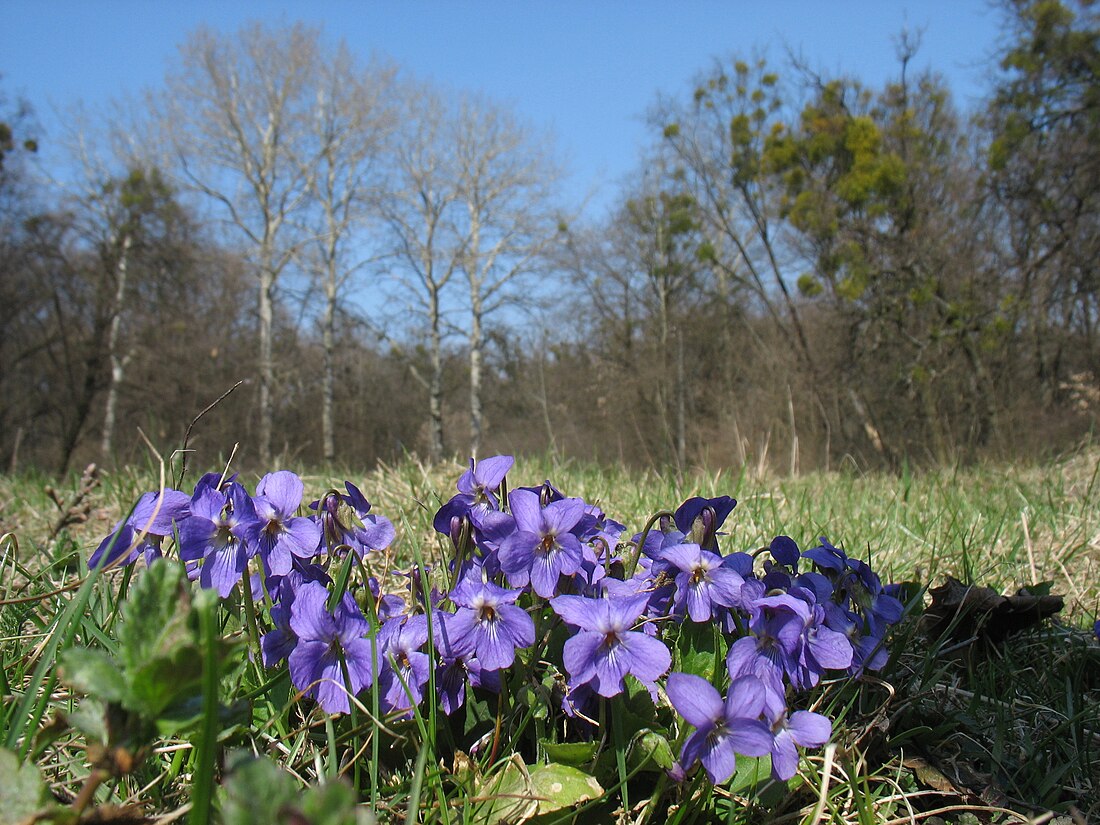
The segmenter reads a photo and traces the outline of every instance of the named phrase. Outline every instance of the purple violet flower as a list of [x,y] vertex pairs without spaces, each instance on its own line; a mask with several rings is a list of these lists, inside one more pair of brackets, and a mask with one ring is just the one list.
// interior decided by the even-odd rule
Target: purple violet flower
[[[89,569],[94,569],[100,561],[101,557],[111,549],[104,566],[114,565],[124,554],[129,553],[123,564],[132,564],[143,552],[147,565],[161,556],[160,546],[164,538],[173,534],[189,517],[190,498],[187,494],[167,487],[163,492],[148,492],[143,494],[126,520],[115,525],[112,533],[105,538],[93,553],[88,562]],[[137,537],[144,532],[144,540],[131,547]]]
[[564,644],[563,663],[570,676],[570,689],[591,682],[600,696],[611,697],[623,692],[625,675],[631,674],[649,688],[670,667],[671,657],[668,648],[660,641],[632,628],[648,606],[648,595],[640,594],[632,597],[592,599],[568,595],[550,599],[551,606],[565,622],[580,629]]
[[674,519],[677,529],[685,535],[690,541],[699,545],[710,551],[717,552],[717,532],[737,504],[736,500],[727,495],[710,499],[699,497],[688,498],[674,513]]
[[885,592],[880,579],[865,561],[855,559],[848,559],[849,574],[843,580],[844,589],[854,605],[867,620],[869,632],[880,636],[885,633],[886,626],[897,623],[904,615],[904,606],[899,599]]
[[463,473],[456,485],[459,492],[440,508],[433,520],[433,527],[437,532],[447,535],[451,532],[452,519],[470,514],[474,510],[500,511],[498,495],[499,487],[514,464],[513,456],[493,456],[477,462],[470,460],[470,468]]
[[382,550],[389,546],[395,536],[395,530],[391,522],[384,517],[369,514],[371,506],[358,487],[345,480],[346,495],[333,490],[321,499],[310,504],[310,508],[318,510],[324,538],[330,547],[345,545],[361,556],[372,550]]
[[262,664],[267,668],[271,668],[290,656],[297,645],[299,639],[291,627],[292,611],[295,595],[294,587],[284,578],[281,599],[270,608],[270,618],[276,627],[260,637]]
[[673,706],[696,731],[685,742],[681,755],[681,762],[686,769],[700,761],[714,785],[728,780],[736,772],[736,754],[755,757],[764,755],[771,750],[773,738],[767,727],[759,718],[764,709],[766,689],[760,680],[752,676],[744,676],[733,681],[724,701],[712,685],[699,676],[678,672],[668,675],[666,691]]
[[699,544],[681,544],[666,548],[661,553],[661,558],[671,564],[676,571],[675,580],[674,611],[679,615],[686,613],[695,622],[709,622],[718,607],[729,608],[742,608],[741,589],[745,580],[731,567],[723,564],[723,560],[717,555],[701,548]]
[[[731,646],[727,655],[727,665],[731,678],[754,674],[770,687],[781,691],[784,674],[795,676],[798,672],[804,629],[810,617],[809,604],[788,594],[756,598],[750,604],[749,635],[736,640]],[[757,589],[758,582],[746,582],[746,590]]]
[[828,741],[832,734],[832,724],[828,718],[815,712],[799,710],[788,716],[783,697],[768,690],[763,713],[769,724],[772,739],[770,750],[772,773],[777,780],[785,781],[793,777],[797,769],[799,757],[796,746],[805,748],[820,747]]
[[[749,626],[750,634],[734,641],[727,655],[727,665],[732,679],[747,674],[756,675],[771,688],[782,694],[781,686],[784,674],[797,689],[804,689],[817,684],[825,669],[846,669],[852,662],[852,648],[844,634],[824,626],[826,614],[823,607],[814,603],[812,591],[792,587],[791,593],[748,599],[750,614]],[[746,582],[745,592],[759,593],[763,586],[758,582]]]
[[[260,640],[263,666],[272,668],[280,661],[287,658],[297,644],[298,638],[291,627],[292,608],[296,592],[308,581],[318,582],[326,586],[332,583],[330,577],[317,565],[308,564],[294,567],[286,576],[272,576],[267,579],[268,592],[274,603],[270,611],[270,616],[275,628],[262,636]],[[262,597],[261,589],[257,587],[253,591],[258,597]]]
[[567,497],[548,479],[539,485],[530,487],[520,487],[519,489],[535,493],[539,496],[540,505],[544,506]]
[[806,689],[817,684],[826,670],[846,670],[852,665],[854,652],[853,647],[847,636],[826,626],[826,612],[824,606],[812,603],[810,610],[810,616],[806,623],[803,636],[803,644],[800,656],[800,668],[796,675],[792,675],[792,684],[798,689]]
[[579,539],[585,544],[596,545],[601,548],[598,552],[603,556],[609,556],[613,555],[625,529],[624,525],[610,518],[596,505],[586,505],[585,514],[579,524],[580,529],[576,531]]
[[421,614],[393,618],[384,624],[379,632],[379,640],[383,662],[379,685],[383,700],[391,710],[409,711],[408,716],[412,716],[411,709],[420,703],[423,697],[423,688],[430,678],[431,661],[428,655],[420,650],[428,640],[427,616]]
[[[349,695],[354,696],[371,684],[378,667],[373,640],[365,638],[371,627],[350,594],[345,594],[332,613],[325,606],[330,594],[319,582],[305,582],[295,594],[291,610],[290,629],[299,639],[288,660],[292,685],[317,701],[326,713],[346,713],[350,711]],[[341,658],[346,666],[348,678],[346,682]]]
[[849,675],[858,676],[865,670],[879,670],[888,663],[889,653],[884,644],[881,636],[861,632],[864,623],[858,615],[833,602],[826,602],[824,606],[826,615],[825,621],[830,630],[843,634],[852,648],[852,659],[848,669]]
[[824,537],[819,537],[820,545],[803,552],[802,556],[812,561],[824,570],[828,570],[840,574],[847,566],[848,558],[844,552],[833,545]]
[[253,500],[258,518],[248,537],[267,567],[269,574],[282,575],[289,573],[294,558],[306,559],[318,553],[321,537],[320,526],[311,519],[294,515],[301,503],[305,486],[297,475],[288,471],[279,471],[264,476],[257,485],[257,495]]
[[792,538],[784,535],[773,537],[769,547],[770,553],[775,561],[788,568],[793,573],[797,573],[797,564],[801,554],[797,544]]
[[257,518],[252,500],[241,484],[233,482],[228,485],[228,492],[222,492],[209,485],[200,484],[190,502],[191,517],[184,521],[180,529],[180,555],[183,560],[193,562],[201,559],[200,583],[203,587],[216,589],[222,598],[227,596],[245,572],[249,559],[256,551],[245,541]]
[[484,504],[490,509],[500,509],[499,501],[496,495],[503,480],[514,464],[514,457],[505,455],[500,455],[487,458],[475,463],[474,459],[470,459],[470,467],[457,481],[456,486],[460,493],[471,496],[474,500],[474,504]]
[[498,553],[503,542],[516,532],[516,523],[512,515],[501,511],[475,510],[470,513],[470,520],[473,527],[473,537],[476,545],[482,554],[480,563],[485,569],[488,575],[493,576],[500,572]]
[[545,599],[555,596],[559,576],[575,574],[582,564],[582,549],[579,539],[570,532],[584,515],[585,504],[581,498],[566,498],[541,506],[538,494],[520,488],[511,492],[509,496],[510,508],[516,524],[516,531],[501,543],[498,552],[499,565],[512,585],[522,587],[530,583],[534,591]]
[[474,655],[485,670],[495,670],[510,667],[514,661],[516,648],[526,648],[534,643],[535,630],[533,620],[523,609],[514,605],[521,594],[519,590],[507,590],[491,583],[483,583],[467,575],[450,593],[450,599],[459,608],[446,625],[450,646],[459,655]]
[[455,616],[438,610],[433,616],[433,624],[436,646],[441,662],[437,669],[436,682],[439,693],[441,706],[446,714],[450,715],[464,704],[465,700],[467,680],[472,687],[483,687],[494,692],[500,692],[500,671],[485,669],[477,658],[469,653],[459,653],[451,644],[452,634],[449,627]]

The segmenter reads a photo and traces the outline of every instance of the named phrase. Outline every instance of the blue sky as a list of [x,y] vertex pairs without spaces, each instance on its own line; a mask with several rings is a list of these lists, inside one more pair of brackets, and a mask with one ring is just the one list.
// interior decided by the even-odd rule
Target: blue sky
[[160,83],[180,41],[199,23],[230,32],[251,19],[301,20],[322,26],[327,37],[341,37],[364,55],[374,51],[388,55],[414,74],[459,89],[476,90],[514,105],[524,118],[552,131],[572,176],[571,188],[578,193],[600,184],[595,209],[608,201],[614,183],[633,168],[649,136],[642,119],[658,93],[688,95],[691,78],[718,57],[760,51],[778,63],[788,48],[825,74],[847,71],[875,86],[897,71],[893,38],[905,26],[924,31],[916,68],[931,66],[946,75],[962,108],[974,105],[988,86],[1000,20],[986,0],[925,0],[905,3],[888,0],[757,0],[753,2],[562,0],[555,2],[476,2],[404,0],[385,3],[326,0],[304,3],[246,0],[160,2],[128,0],[5,0],[0,37],[0,88],[6,96],[24,95],[35,108],[47,135],[59,131],[58,114],[79,101],[91,107]]

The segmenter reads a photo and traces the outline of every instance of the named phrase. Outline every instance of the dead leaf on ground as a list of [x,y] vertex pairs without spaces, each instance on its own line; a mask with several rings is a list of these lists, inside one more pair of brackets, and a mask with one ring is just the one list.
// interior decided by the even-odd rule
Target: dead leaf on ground
[[1021,589],[1015,596],[1002,596],[990,588],[967,585],[949,576],[945,584],[929,590],[932,600],[921,619],[921,629],[928,636],[935,638],[948,638],[960,641],[975,638],[997,644],[1009,636],[1024,630],[1061,611],[1064,605],[1063,596]]

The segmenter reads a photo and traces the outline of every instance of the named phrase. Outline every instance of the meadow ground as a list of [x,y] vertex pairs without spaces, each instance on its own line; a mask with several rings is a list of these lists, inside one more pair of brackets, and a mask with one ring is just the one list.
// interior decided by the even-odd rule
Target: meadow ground
[[[976,614],[958,616],[929,636],[914,614],[895,629],[890,664],[858,689],[826,684],[819,700],[841,718],[828,748],[809,751],[800,768],[800,782],[781,788],[692,788],[663,802],[657,821],[933,821],[1048,821],[1057,815],[1081,822],[1100,820],[1100,649],[1092,629],[1100,611],[1100,451],[1090,450],[1044,464],[986,466],[885,475],[847,471],[787,478],[721,470],[674,475],[536,458],[519,460],[509,477],[510,487],[550,480],[568,494],[594,503],[636,532],[655,511],[675,507],[688,496],[733,495],[739,503],[723,527],[722,551],[755,550],[782,533],[808,548],[822,536],[872,565],[883,581],[908,582],[916,610],[933,600],[919,588],[940,586],[948,576],[1009,596],[1026,587],[1037,597],[1050,593],[1065,597],[1057,616],[1008,635]],[[79,804],[90,773],[84,741],[65,726],[74,698],[49,675],[59,616],[74,596],[89,553],[143,492],[158,487],[151,469],[120,469],[83,493],[78,478],[50,489],[46,478],[0,477],[0,633],[4,670],[4,734],[11,749],[38,765],[53,799],[66,805],[97,806],[141,802],[148,817],[191,812],[190,778],[195,773],[187,737],[161,739],[140,771],[99,780]],[[399,572],[418,559],[439,570],[446,547],[430,524],[463,468],[456,464],[432,467],[409,461],[365,473],[303,470],[307,501],[347,478],[358,484],[375,509],[392,520],[398,533],[384,560],[373,561],[385,587],[403,584]],[[372,775],[370,795],[380,818],[445,818],[449,793],[430,753],[408,774]],[[305,781],[328,776],[335,739],[329,723],[326,736],[297,739],[286,732],[283,764]],[[95,621],[112,624],[121,572],[109,570],[75,635],[95,646]],[[656,815],[634,793],[634,806],[587,809],[579,815],[639,821]],[[41,701],[30,702],[44,730],[30,736],[19,714],[30,691],[41,691]],[[482,812],[486,821],[521,821],[531,815],[497,808]],[[421,782],[439,786],[421,802]],[[257,747],[243,732],[236,744]]]

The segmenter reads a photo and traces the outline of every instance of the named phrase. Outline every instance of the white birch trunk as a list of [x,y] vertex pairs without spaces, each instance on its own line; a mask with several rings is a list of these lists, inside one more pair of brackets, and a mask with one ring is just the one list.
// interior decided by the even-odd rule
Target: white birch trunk
[[126,364],[129,359],[119,353],[119,339],[121,335],[122,316],[128,284],[128,256],[132,243],[132,236],[128,233],[122,237],[116,271],[116,288],[112,318],[109,326],[107,345],[110,368],[110,379],[108,384],[101,441],[101,455],[104,462],[110,459],[113,447],[113,437],[116,424],[119,389],[123,380]]
[[271,468],[272,454],[274,365],[273,360],[273,315],[275,274],[271,270],[270,264],[263,261],[259,275],[259,297],[258,306],[259,326],[258,333],[259,355],[259,376],[260,380],[258,405],[259,409],[259,457],[261,465],[266,469]]
[[473,201],[467,205],[470,219],[470,234],[467,264],[467,276],[469,285],[471,322],[469,337],[470,401],[470,457],[478,458],[482,434],[481,374],[483,341],[482,336],[482,305],[479,215]]
[[431,344],[430,349],[431,371],[429,393],[429,418],[430,436],[429,457],[434,462],[440,462],[443,457],[444,443],[442,402],[443,384],[441,315],[440,311],[438,290],[432,288],[429,300],[431,333],[430,338]]
[[336,459],[335,440],[335,322],[337,293],[334,269],[334,261],[329,266],[329,278],[326,284],[326,298],[322,334],[323,357],[322,394],[322,426],[323,456],[326,463],[331,466]]
[[474,459],[478,457],[482,435],[482,423],[483,413],[481,395],[482,353],[483,346],[481,310],[480,303],[471,296],[472,302],[470,342],[470,394],[471,428],[470,454]]

